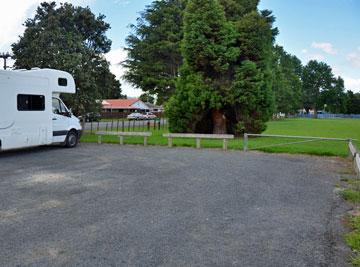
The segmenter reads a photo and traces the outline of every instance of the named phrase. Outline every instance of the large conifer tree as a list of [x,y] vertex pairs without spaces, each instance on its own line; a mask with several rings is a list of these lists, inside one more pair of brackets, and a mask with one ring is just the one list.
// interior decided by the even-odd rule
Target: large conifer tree
[[[254,132],[259,132],[265,129],[265,122],[271,117],[273,105],[273,97],[271,88],[272,76],[271,69],[273,40],[277,30],[271,27],[274,20],[269,11],[258,12],[255,4],[252,10],[242,9],[247,11],[241,16],[236,14],[227,16],[223,5],[217,0],[189,0],[187,6],[184,17],[184,37],[182,47],[184,62],[177,84],[175,93],[167,105],[167,110],[171,131],[191,132],[232,133],[240,134],[245,131]],[[235,5],[241,5],[241,1],[231,1]]]

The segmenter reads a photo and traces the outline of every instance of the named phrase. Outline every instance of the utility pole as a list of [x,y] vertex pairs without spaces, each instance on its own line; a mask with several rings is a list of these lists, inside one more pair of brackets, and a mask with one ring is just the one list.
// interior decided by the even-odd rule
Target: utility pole
[[6,62],[7,64],[7,59],[12,57],[11,56],[9,53],[0,53],[0,59],[1,57],[4,61],[4,67],[3,67],[5,71],[7,69],[7,65]]

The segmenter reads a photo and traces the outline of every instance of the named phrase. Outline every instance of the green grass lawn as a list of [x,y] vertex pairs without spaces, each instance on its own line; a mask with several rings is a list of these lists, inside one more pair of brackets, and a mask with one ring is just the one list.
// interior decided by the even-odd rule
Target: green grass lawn
[[[352,119],[285,119],[268,122],[268,126],[264,134],[272,134],[298,136],[333,137],[344,138],[351,138],[360,140],[360,120]],[[307,143],[287,145],[283,145],[271,147],[264,147],[270,145],[301,141],[298,139],[291,139],[260,137],[262,138],[250,138],[249,143],[249,148],[251,149],[274,153],[299,153],[316,155],[335,156],[347,157],[348,153],[348,147],[346,142],[332,141],[316,141]],[[167,139],[161,136],[168,130],[154,130],[151,126],[152,136],[148,140],[149,145],[167,145]],[[202,140],[202,147],[209,148],[222,148],[222,140]],[[173,146],[182,146],[195,147],[195,140],[189,139],[174,139]],[[229,149],[243,149],[243,142],[242,137],[229,141]],[[143,144],[143,138],[135,137],[125,137],[125,143],[132,144]],[[93,134],[85,133],[80,141],[85,142],[96,142],[98,137]],[[106,136],[102,138],[104,143],[119,143],[119,138],[112,136]],[[143,127],[135,128],[135,131],[144,131]],[[359,147],[359,140],[354,144]]]
[[340,194],[345,200],[349,202],[352,207],[352,215],[347,214],[344,218],[344,223],[349,229],[348,233],[345,236],[345,241],[350,248],[352,249],[353,253],[352,258],[351,256],[351,261],[354,266],[360,266],[360,217],[359,213],[360,209],[360,179],[354,178],[342,178],[342,188]]
[[356,256],[352,258],[352,264],[355,266],[360,266],[360,254],[359,256],[360,248],[360,218],[359,216],[355,216],[350,219],[350,226],[353,230],[345,236],[345,240],[348,245],[356,254]]

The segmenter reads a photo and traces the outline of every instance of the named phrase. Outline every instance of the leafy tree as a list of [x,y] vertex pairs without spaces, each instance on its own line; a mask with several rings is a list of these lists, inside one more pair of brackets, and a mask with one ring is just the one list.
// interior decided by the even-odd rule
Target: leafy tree
[[131,26],[132,32],[126,39],[127,44],[128,58],[123,65],[128,69],[124,77],[128,81],[135,86],[150,94],[157,96],[159,104],[167,100],[173,93],[175,89],[175,81],[179,74],[179,69],[182,64],[182,58],[180,50],[180,43],[183,37],[182,24],[183,26],[183,12],[185,8],[186,0],[158,0],[149,5],[137,20],[137,24]]
[[155,104],[155,98],[154,96],[149,94],[150,93],[145,93],[141,94],[139,98],[141,101],[153,104]]
[[103,99],[115,99],[124,98],[126,97],[122,94],[121,85],[120,81],[116,79],[116,77],[110,70],[110,64],[108,61],[102,60],[101,61],[97,67],[96,65],[96,82],[95,82],[98,86],[98,90],[100,90],[102,100]]
[[346,95],[345,90],[344,81],[341,77],[337,77],[339,78],[334,79],[332,85],[328,90],[324,90],[322,93],[322,103],[326,110],[332,113],[346,113]]
[[302,106],[302,80],[301,82],[302,66],[301,61],[295,56],[291,55],[284,51],[283,47],[277,46],[274,49],[274,75],[273,88],[275,96],[275,103],[277,112],[282,112],[288,114],[293,114],[297,112]]
[[346,96],[346,105],[347,113],[350,114],[360,114],[360,93],[354,93],[351,91],[347,91]]
[[188,2],[184,18],[184,37],[182,45],[182,53],[184,61],[176,87],[176,91],[166,107],[171,131],[205,132],[222,133],[226,132],[239,133],[246,131],[259,132],[265,129],[265,123],[271,115],[272,108],[271,69],[272,43],[276,29],[270,28],[274,19],[269,11],[258,12],[255,4],[254,9],[240,17],[236,15],[227,17],[224,10],[224,6],[218,0],[193,0]]
[[109,64],[102,55],[110,51],[111,45],[111,41],[107,38],[105,33],[111,26],[104,21],[105,16],[101,15],[97,17],[93,14],[89,8],[77,7],[67,3],[63,4],[58,7],[55,2],[48,3],[43,1],[37,9],[34,19],[28,19],[25,23],[26,30],[18,42],[12,45],[16,68],[24,68],[28,69],[34,67],[59,69],[67,71],[73,75],[75,79],[77,90],[75,97],[65,96],[65,101],[73,107],[75,112],[81,114],[98,109],[102,98],[121,97],[121,88],[119,83],[109,69]]
[[317,118],[317,111],[322,108],[323,108],[324,104],[323,98],[320,96],[332,88],[332,84],[334,80],[331,67],[323,62],[319,62],[315,60],[311,60],[304,68],[302,77],[303,83],[303,87],[304,105],[306,110],[313,109],[314,111],[314,117]]

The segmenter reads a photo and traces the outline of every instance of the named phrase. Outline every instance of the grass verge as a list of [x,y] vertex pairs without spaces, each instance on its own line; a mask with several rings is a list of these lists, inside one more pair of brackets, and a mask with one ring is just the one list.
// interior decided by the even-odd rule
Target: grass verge
[[[351,138],[360,140],[360,120],[340,119],[286,119],[267,122],[268,127],[264,134],[275,134],[297,136],[337,137],[340,138]],[[286,144],[302,140],[294,139],[262,137],[258,138],[251,138],[249,141],[249,148],[252,150],[258,150],[271,153],[307,154],[321,156],[335,156],[346,157],[348,154],[348,147],[346,142],[338,141],[316,141],[298,144]],[[162,136],[168,130],[162,128],[159,130],[151,127],[152,136],[148,140],[149,145],[154,145],[167,146],[167,139]],[[202,140],[202,147],[207,148],[222,148],[222,140]],[[174,146],[180,146],[195,147],[195,140],[191,139],[174,139]],[[243,150],[243,138],[238,138],[229,141],[229,149]],[[93,133],[85,132],[81,140],[83,142],[96,142],[97,138]],[[125,137],[125,143],[130,144],[142,144],[144,139],[136,137]],[[119,143],[118,138],[113,136],[103,136],[103,143]],[[131,127],[131,131],[147,131],[146,127]],[[354,142],[356,146],[360,142]],[[124,130],[128,130],[127,126]]]
[[354,204],[359,204],[360,202],[360,191],[352,189],[344,189],[341,194],[344,199]]
[[360,266],[360,180],[355,178],[344,178],[340,180],[344,183],[344,187],[341,192],[341,196],[353,206],[353,210],[351,211],[351,215],[345,220],[349,223],[346,224],[350,227],[350,231],[345,236],[345,241],[347,245],[351,248],[354,254],[351,259],[352,266]]
[[351,261],[354,266],[358,266],[360,267],[360,222],[360,216],[352,216],[350,220],[350,225],[352,229],[352,231],[345,236],[345,239],[348,246],[354,251],[355,255],[356,256],[352,257]]

